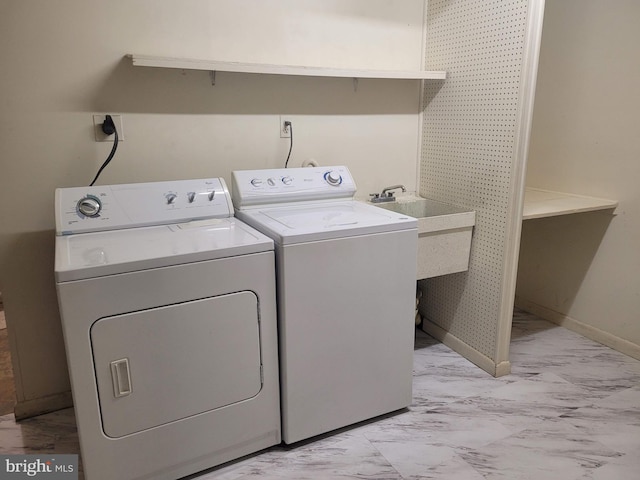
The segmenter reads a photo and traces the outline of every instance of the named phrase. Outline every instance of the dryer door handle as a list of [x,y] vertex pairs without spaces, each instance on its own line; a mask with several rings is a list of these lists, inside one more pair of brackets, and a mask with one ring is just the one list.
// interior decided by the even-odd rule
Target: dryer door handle
[[126,396],[132,393],[132,388],[128,358],[124,358],[110,362],[114,394],[116,398]]

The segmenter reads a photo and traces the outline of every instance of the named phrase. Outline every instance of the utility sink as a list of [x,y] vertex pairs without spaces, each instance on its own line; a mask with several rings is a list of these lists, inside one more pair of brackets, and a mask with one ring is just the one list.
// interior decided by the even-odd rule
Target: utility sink
[[412,195],[398,196],[394,202],[374,203],[375,206],[413,217],[418,220],[418,255],[417,262],[418,280],[468,270],[473,226],[475,225],[475,211],[425,198]]

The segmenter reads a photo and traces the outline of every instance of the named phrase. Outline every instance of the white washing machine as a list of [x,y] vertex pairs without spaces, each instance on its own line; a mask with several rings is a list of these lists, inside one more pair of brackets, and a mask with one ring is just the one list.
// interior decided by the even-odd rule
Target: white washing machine
[[57,189],[56,194],[56,241],[55,274],[84,469],[87,480],[177,479],[281,442],[275,293],[275,264],[272,240],[232,217],[233,211],[230,196],[222,178],[167,182]]
[[347,167],[314,168],[233,171],[232,195],[237,217],[274,239],[276,243],[279,345],[283,440],[291,443],[406,407],[412,401],[412,372],[417,244],[417,223],[415,219],[354,200],[356,187]]

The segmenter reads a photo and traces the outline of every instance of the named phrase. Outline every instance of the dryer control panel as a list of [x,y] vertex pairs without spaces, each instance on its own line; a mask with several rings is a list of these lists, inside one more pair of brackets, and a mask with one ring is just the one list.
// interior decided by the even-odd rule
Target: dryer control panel
[[352,176],[346,166],[335,166],[331,167],[313,167],[233,171],[232,176],[232,199],[235,209],[241,209],[249,207],[282,203],[325,200],[332,199],[352,199],[356,192],[356,186]]
[[100,186],[62,188],[55,190],[56,235],[63,235],[146,226],[169,224],[209,218],[224,218],[233,216],[233,208],[227,186],[222,178],[204,179]]

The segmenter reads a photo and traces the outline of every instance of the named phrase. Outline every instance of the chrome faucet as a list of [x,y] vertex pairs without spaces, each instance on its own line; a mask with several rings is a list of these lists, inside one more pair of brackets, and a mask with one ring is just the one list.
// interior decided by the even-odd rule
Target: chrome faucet
[[369,195],[372,197],[370,201],[373,203],[390,202],[396,200],[394,195],[393,190],[400,189],[404,192],[406,192],[405,186],[399,184],[394,186],[385,187],[380,194],[377,193]]
[[386,192],[398,189],[401,189],[403,193],[406,192],[406,189],[404,185],[398,184],[399,185],[395,185],[387,187],[382,190],[382,192],[381,196],[384,196]]

